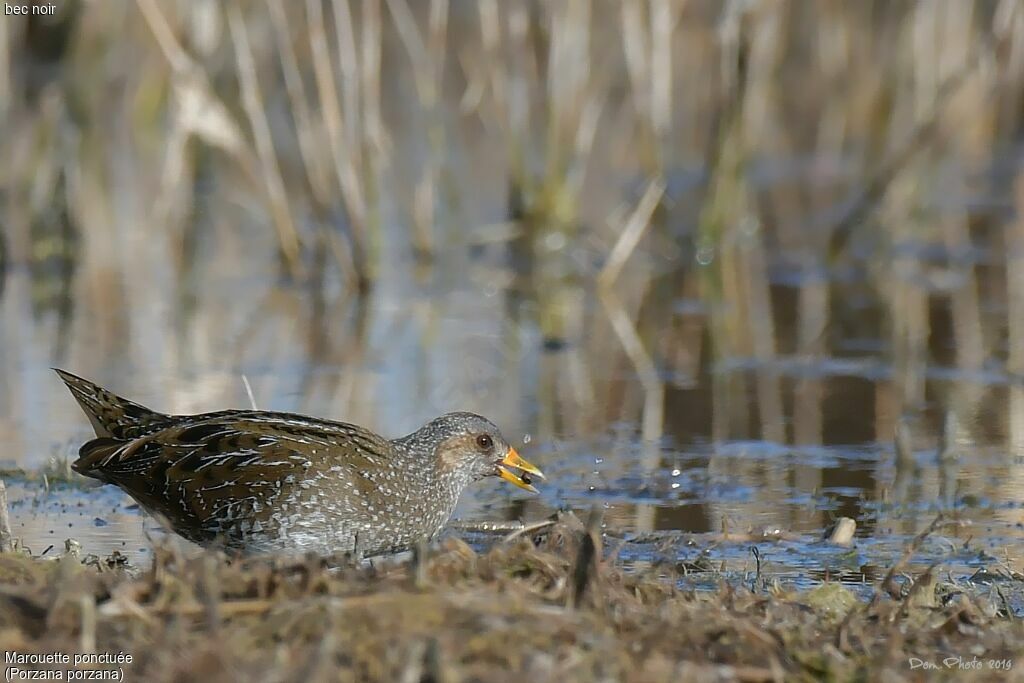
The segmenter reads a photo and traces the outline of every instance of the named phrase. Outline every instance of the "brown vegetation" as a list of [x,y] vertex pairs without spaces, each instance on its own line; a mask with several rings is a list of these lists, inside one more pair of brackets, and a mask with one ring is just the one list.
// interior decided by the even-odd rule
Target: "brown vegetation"
[[[71,553],[54,562],[11,553],[0,555],[0,649],[19,652],[90,651],[132,654],[126,680],[264,680],[487,681],[908,680],[930,680],[936,672],[912,667],[911,659],[935,663],[950,679],[1001,680],[1020,675],[1024,622],[999,617],[968,592],[920,600],[913,589],[900,597],[861,602],[839,584],[826,584],[810,592],[758,591],[723,584],[717,591],[696,592],[678,588],[676,571],[663,566],[626,572],[607,554],[601,563],[592,560],[601,540],[569,514],[556,524],[497,544],[481,555],[456,538],[447,540],[441,549],[411,559],[354,567],[342,558],[258,558],[230,561],[210,553],[189,559],[173,551],[161,550],[150,568],[132,572],[114,559],[82,561]],[[951,662],[954,657],[981,662],[981,669],[964,671]],[[994,667],[996,661],[1013,660],[1009,673]]]

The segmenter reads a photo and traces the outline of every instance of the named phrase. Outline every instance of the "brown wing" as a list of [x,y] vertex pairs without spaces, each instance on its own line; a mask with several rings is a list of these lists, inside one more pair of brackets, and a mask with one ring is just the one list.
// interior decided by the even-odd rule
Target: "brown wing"
[[73,467],[81,473],[119,486],[146,508],[165,517],[179,534],[201,543],[219,535],[234,536],[240,523],[247,532],[255,522],[266,524],[278,500],[288,500],[297,487],[323,474],[339,489],[346,481],[362,493],[375,486],[371,478],[378,458],[388,452],[387,442],[356,426],[287,414],[250,411],[230,411],[187,417],[172,417],[174,425],[127,442],[101,437],[85,444]]
[[112,439],[97,439],[83,446],[81,458],[75,464],[75,470],[121,487],[147,509],[166,518],[178,533],[197,541],[209,540],[220,532],[230,532],[231,523],[241,520],[256,521],[272,508],[276,499],[287,494],[295,484],[303,479],[312,465],[309,452],[299,443],[238,420],[213,418],[209,420],[176,425],[119,445]]

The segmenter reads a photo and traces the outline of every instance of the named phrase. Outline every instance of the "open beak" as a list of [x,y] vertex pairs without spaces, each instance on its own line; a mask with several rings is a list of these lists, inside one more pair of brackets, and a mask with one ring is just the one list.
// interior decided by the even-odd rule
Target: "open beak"
[[519,456],[515,449],[510,447],[508,453],[498,466],[498,474],[502,479],[531,492],[537,493],[537,489],[531,484],[531,475],[541,479],[545,478],[541,470]]

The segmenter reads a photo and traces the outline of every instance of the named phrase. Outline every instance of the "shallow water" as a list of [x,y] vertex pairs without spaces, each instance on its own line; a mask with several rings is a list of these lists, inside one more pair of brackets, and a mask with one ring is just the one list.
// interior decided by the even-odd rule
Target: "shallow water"
[[[943,401],[927,399],[905,421],[914,437],[912,461],[897,465],[891,433],[900,416],[892,414],[893,371],[878,351],[883,341],[836,337],[835,348],[855,351],[819,359],[794,357],[714,363],[698,350],[684,376],[656,357],[663,398],[659,432],[644,439],[645,395],[642,380],[608,327],[608,310],[592,292],[576,291],[588,332],[575,332],[556,344],[545,342],[531,299],[485,286],[444,286],[414,292],[374,292],[362,312],[351,302],[317,321],[302,310],[303,294],[265,282],[223,278],[192,306],[185,329],[176,332],[183,311],[101,313],[84,301],[74,305],[64,366],[159,410],[181,413],[247,406],[244,374],[260,407],[302,412],[362,423],[395,436],[446,410],[473,409],[491,416],[526,457],[542,467],[548,477],[535,497],[490,480],[474,485],[455,515],[462,520],[539,519],[561,508],[604,508],[606,525],[617,533],[683,532],[735,572],[755,565],[749,548],[755,544],[775,572],[801,585],[829,575],[870,582],[900,555],[903,545],[942,511],[953,520],[912,560],[921,567],[936,559],[960,577],[993,562],[1020,570],[1022,526],[1020,465],[1006,444],[1000,409],[1020,387],[998,369],[973,375],[937,365],[923,368],[925,395],[941,395],[956,386],[970,386],[986,409],[958,431],[954,457],[938,458]],[[53,327],[17,306],[27,273],[13,271],[3,300],[4,330],[18,330],[5,377],[7,408],[0,426],[9,446],[2,467],[38,470],[51,461],[72,457],[91,430],[50,366]],[[141,558],[150,544],[141,515],[130,499],[111,487],[49,486],[14,478],[9,483],[15,534],[37,553],[72,536],[93,554],[118,550]],[[837,516],[857,521],[855,549],[836,549],[818,541]],[[785,541],[713,542],[719,532],[787,535]],[[667,557],[685,561],[693,550],[668,536]],[[630,561],[650,561],[643,544],[629,544],[622,557]],[[99,341],[110,325],[119,325],[127,337]],[[666,302],[664,310],[693,312],[688,302]],[[765,406],[773,391],[782,403]]]

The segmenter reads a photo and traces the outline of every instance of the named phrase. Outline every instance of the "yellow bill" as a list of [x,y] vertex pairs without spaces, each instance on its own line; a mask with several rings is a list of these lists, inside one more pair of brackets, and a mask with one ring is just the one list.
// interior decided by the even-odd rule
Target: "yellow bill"
[[[537,489],[532,484],[530,479],[531,475],[541,479],[545,478],[541,470],[521,457],[514,448],[510,448],[507,454],[498,467],[499,475],[502,479],[531,492],[537,493]],[[518,470],[518,473],[512,470]]]

